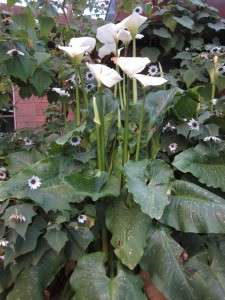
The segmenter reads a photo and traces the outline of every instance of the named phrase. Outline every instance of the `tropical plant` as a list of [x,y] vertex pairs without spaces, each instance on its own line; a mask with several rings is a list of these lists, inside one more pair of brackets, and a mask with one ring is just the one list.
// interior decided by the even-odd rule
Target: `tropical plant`
[[[25,131],[0,135],[0,299],[71,299],[84,300],[127,299],[132,300],[147,299],[139,272],[144,271],[149,273],[152,281],[168,300],[225,299],[224,281],[225,209],[224,176],[225,172],[224,123],[224,68],[225,47],[221,45],[225,27],[224,19],[220,19],[216,11],[201,0],[177,1],[158,2],[158,6],[143,5],[116,24],[88,20],[83,14],[83,2],[72,18],[61,24],[53,3],[30,3],[19,16],[3,17],[0,46],[1,58],[0,76],[8,83],[19,86],[21,96],[38,95],[47,95],[50,104],[46,114],[48,123],[37,131]],[[74,112],[74,121],[68,121],[68,111]],[[126,8],[131,7],[126,0],[123,4]]]

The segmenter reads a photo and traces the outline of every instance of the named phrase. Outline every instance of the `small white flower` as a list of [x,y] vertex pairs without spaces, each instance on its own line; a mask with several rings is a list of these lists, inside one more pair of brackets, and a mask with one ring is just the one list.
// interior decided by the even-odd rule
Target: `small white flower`
[[223,141],[221,139],[215,136],[207,136],[209,137],[205,137],[203,140],[203,141],[208,142],[222,143],[221,142]]
[[60,88],[55,87],[51,89],[53,90],[52,91],[56,92],[58,94],[63,97],[63,96],[66,97],[70,97],[70,94],[66,91],[65,90]]
[[9,243],[9,241],[5,239],[0,239],[0,247],[7,247]]
[[211,100],[212,104],[215,105],[216,105],[218,101],[219,100],[215,98]]
[[92,72],[88,71],[85,76],[85,77],[87,81],[91,81],[94,80],[94,76]]
[[1,167],[0,169],[0,181],[4,181],[7,177],[7,175],[6,171],[1,170]]
[[26,221],[26,217],[21,214],[16,213],[12,214],[9,218],[9,220],[15,223],[25,223]]
[[175,143],[173,143],[168,146],[168,147],[171,153],[175,153],[178,147],[179,146]]
[[77,219],[78,223],[84,224],[88,219],[88,217],[86,215],[82,214],[78,216]]
[[213,47],[210,51],[210,53],[214,55],[223,54],[224,53],[224,49],[220,46],[217,46]]
[[4,255],[0,255],[0,262],[3,262],[5,258],[5,256]]
[[157,65],[155,64],[153,64],[149,66],[148,70],[148,74],[151,76],[157,76],[160,70],[159,69]]
[[186,47],[185,50],[186,52],[190,52],[190,48],[188,47]]
[[26,137],[23,139],[25,146],[32,146],[33,144],[33,142],[30,138]]
[[140,6],[138,6],[134,8],[133,11],[134,12],[139,14],[143,14],[143,8]]
[[168,131],[166,130],[173,131],[177,129],[175,128],[177,127],[173,126],[169,121],[162,129],[163,132]]
[[14,56],[18,56],[18,55],[22,56],[26,55],[24,53],[20,51],[15,48],[12,49],[6,52],[7,55]]
[[89,92],[93,91],[96,87],[96,85],[92,83],[90,83],[86,85],[86,91]]
[[69,145],[76,146],[80,145],[81,141],[81,138],[79,137],[72,137],[69,142],[71,144]]
[[190,130],[194,130],[199,131],[199,126],[200,128],[199,123],[199,122],[193,118],[186,124],[189,126]]
[[225,76],[225,63],[221,64],[219,67],[218,65],[218,69],[217,69],[220,75]]
[[35,190],[40,187],[42,183],[41,184],[41,179],[37,176],[33,175],[35,176],[32,176],[32,177],[28,179],[28,185],[31,190]]

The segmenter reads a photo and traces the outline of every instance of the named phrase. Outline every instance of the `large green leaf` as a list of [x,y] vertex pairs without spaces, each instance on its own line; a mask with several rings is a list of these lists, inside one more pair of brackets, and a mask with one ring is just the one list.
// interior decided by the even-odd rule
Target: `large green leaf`
[[37,69],[30,80],[30,81],[35,88],[39,96],[41,96],[45,90],[49,87],[52,82],[51,74],[42,69]]
[[19,56],[13,57],[9,59],[5,62],[6,64],[7,74],[14,77],[19,79],[23,81],[26,81],[33,73],[35,69],[35,64],[33,60],[29,57],[26,55],[22,56]]
[[173,173],[169,165],[161,160],[154,160],[150,161],[146,160],[142,160],[144,161],[134,162],[130,161],[130,162],[126,164],[125,169],[127,180],[128,191],[133,195],[135,201],[140,205],[143,212],[147,214],[152,218],[160,219],[162,215],[165,208],[169,203],[168,195],[170,194],[170,182],[173,178]]
[[181,17],[178,17],[174,16],[173,19],[178,23],[184,27],[190,29],[192,29],[194,24],[193,20],[189,17],[185,15]]
[[7,157],[7,164],[8,164],[7,168],[10,173],[11,176],[17,173],[26,167],[27,167],[36,162],[42,159],[42,154],[39,152],[35,150],[31,150],[33,151],[22,151],[10,153]]
[[191,286],[187,279],[182,261],[180,258],[184,250],[179,244],[175,242],[167,230],[162,226],[155,226],[149,231],[149,235],[146,250],[141,262],[141,266],[144,270],[149,272],[151,276],[151,279],[157,287],[165,296],[169,300],[198,300],[194,294]]
[[77,195],[81,196],[90,197],[95,201],[103,197],[109,196],[113,196],[117,197],[120,192],[120,179],[114,176],[110,176],[105,172],[101,172],[97,170],[96,171],[80,172],[74,172],[68,176],[65,177],[65,181],[69,183],[75,190]]
[[165,91],[163,90],[155,92],[151,92],[147,95],[146,96],[146,100],[145,109],[148,115],[150,122],[152,125],[159,124],[161,123],[165,114],[168,110],[168,109],[174,105],[174,98],[176,94],[179,90],[176,88],[172,88],[174,89],[167,90]]
[[146,300],[146,298],[142,291],[142,283],[141,279],[120,267],[116,277],[110,280],[106,275],[104,264],[104,254],[99,252],[85,255],[79,260],[76,268],[73,274],[72,274],[70,282],[72,287],[76,293],[75,295],[75,299],[84,300],[135,300]]
[[185,173],[189,172],[193,175],[198,178],[200,182],[212,187],[216,188],[220,188],[225,192],[225,155],[221,154],[220,156],[210,156],[202,155],[200,151],[196,148],[197,149],[190,148],[181,153],[175,157],[173,164],[177,169]]
[[[45,211],[54,210],[62,210],[69,209],[69,202],[79,202],[82,200],[77,195],[73,187],[64,180],[64,176],[70,173],[75,167],[74,163],[70,159],[66,159],[63,157],[57,156],[41,160],[34,164],[24,169],[18,173],[9,180],[5,182],[0,185],[0,202],[10,197],[15,197],[20,199],[25,198],[31,199],[42,207]],[[32,177],[33,175],[38,176],[41,180],[42,183],[39,189],[31,190],[28,185],[28,179]]]
[[185,267],[187,271],[189,281],[195,290],[196,294],[198,295],[198,299],[208,299],[212,300],[225,299],[225,272],[224,255],[215,247],[212,254],[213,254],[209,264],[208,258],[206,261],[202,259],[200,254],[193,257],[186,263]]
[[29,299],[36,300],[43,300],[43,292],[45,287],[50,284],[56,275],[59,270],[63,265],[64,259],[63,255],[56,255],[56,253],[52,251],[48,251],[40,261],[37,266],[31,266],[26,268],[20,273],[12,290],[7,297],[7,300],[16,300],[14,299],[21,300]]
[[184,181],[178,180],[174,182],[172,189],[171,202],[166,208],[163,215],[162,219],[160,221],[167,225],[174,227],[178,230],[186,232],[207,233],[225,233],[225,200],[222,198],[212,193],[207,190],[202,188],[195,184]]
[[140,209],[136,204],[131,207],[127,207],[121,199],[113,202],[113,204],[108,208],[106,221],[108,229],[112,232],[112,237],[111,242],[115,249],[114,252],[125,265],[131,269],[133,269],[139,262],[143,254],[146,241],[146,237],[151,223],[151,219],[146,215],[142,213]]

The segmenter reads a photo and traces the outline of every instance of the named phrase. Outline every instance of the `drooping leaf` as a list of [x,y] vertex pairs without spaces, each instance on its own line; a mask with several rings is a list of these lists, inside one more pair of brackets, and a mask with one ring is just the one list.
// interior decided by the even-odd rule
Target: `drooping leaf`
[[163,38],[170,38],[168,39],[172,38],[170,33],[166,28],[162,27],[158,29],[154,29],[153,32],[154,34]]
[[[104,264],[104,254],[100,252],[95,253],[89,254],[84,256],[79,260],[76,268],[70,279],[70,283],[75,292],[76,299],[83,300],[122,300],[126,299],[133,300],[146,300],[146,298],[142,291],[142,281],[136,276],[127,271],[120,267],[116,277],[110,280],[106,275]],[[94,272],[90,271],[94,269]]]
[[151,223],[151,219],[147,216],[141,212],[140,208],[136,204],[131,207],[127,207],[122,199],[114,201],[112,205],[108,207],[106,223],[108,228],[112,234],[111,242],[114,248],[115,248],[114,252],[119,258],[128,268],[133,269],[139,262],[143,254],[146,241],[146,237]]
[[53,250],[55,250],[58,254],[65,245],[68,240],[67,234],[63,231],[56,228],[48,229],[45,235],[45,238],[46,240]]
[[[32,205],[24,203],[25,204],[21,204],[8,207],[5,211],[3,218],[5,222],[5,225],[9,227],[14,229],[20,236],[24,238],[26,234],[28,226],[31,223],[32,219],[36,214],[33,209]],[[16,214],[24,216],[25,218],[24,220],[20,222],[17,222],[9,217],[15,214]]]
[[175,88],[165,91],[151,92],[147,95],[146,96],[146,102],[145,109],[147,113],[152,126],[156,124],[160,124],[160,122],[162,122],[164,115],[167,111],[168,109],[174,105],[174,98],[179,89]]
[[169,203],[168,195],[170,194],[170,183],[173,178],[173,173],[170,167],[164,162],[160,160],[156,160],[150,161],[145,160],[137,162],[130,162],[126,164],[125,169],[127,180],[128,191],[133,195],[134,201],[140,205],[143,212],[147,214],[152,218],[160,219],[162,215],[165,208]]
[[200,187],[195,184],[185,181],[178,180],[173,183],[172,189],[172,194],[170,198],[170,204],[166,207],[162,218],[160,222],[175,228],[178,230],[185,232],[206,233],[225,233],[225,229],[224,225],[225,221],[225,203],[224,199]]
[[[31,199],[42,207],[45,211],[54,210],[62,210],[69,209],[69,202],[80,202],[81,200],[77,195],[73,187],[63,180],[66,174],[70,174],[72,170],[74,170],[75,166],[72,160],[68,159],[58,156],[41,160],[26,168],[21,171],[7,181],[0,185],[0,202],[10,197],[16,197],[20,199],[25,198]],[[39,177],[41,181],[41,185],[38,189],[34,190],[30,189],[28,183],[28,179],[35,175]]]
[[39,96],[41,96],[45,90],[49,87],[52,82],[51,74],[50,73],[45,71],[46,70],[38,69],[37,69],[30,80],[30,81],[36,90]]
[[31,266],[24,269],[19,275],[17,279],[14,287],[7,297],[7,300],[24,299],[43,300],[43,294],[44,290],[52,281],[63,264],[65,259],[64,259],[63,255],[57,255],[52,251],[48,251],[36,266]]
[[53,18],[43,15],[42,14],[39,18],[40,26],[40,33],[41,37],[48,37],[51,31],[55,25],[55,22]]
[[113,196],[117,197],[119,195],[120,191],[120,179],[114,176],[110,176],[105,172],[95,171],[91,171],[93,172],[74,172],[65,178],[66,182],[67,182],[73,187],[76,192],[76,195],[88,197],[89,196],[90,197],[95,201],[99,199],[100,198],[108,196]]
[[205,184],[211,187],[219,188],[225,191],[225,158],[224,153],[219,156],[210,156],[202,155],[201,152],[193,148],[189,148],[176,156],[174,160],[173,165],[179,170],[185,173],[189,172],[196,177],[197,177],[200,182]]
[[207,299],[214,300],[223,299],[225,296],[225,284],[224,286],[225,278],[225,274],[224,255],[218,249],[214,249],[212,258],[209,264],[208,260],[205,261],[202,259],[200,254],[194,256],[186,263],[185,267],[187,271],[189,281],[198,296],[198,299]]
[[10,153],[7,157],[7,169],[9,172],[11,176],[17,173],[26,167],[27,167],[36,162],[42,159],[42,154],[39,152],[35,150],[31,150],[33,151],[22,151]]
[[172,238],[167,229],[162,226],[156,226],[152,227],[149,233],[147,244],[144,255],[141,261],[141,268],[150,273],[151,279],[158,289],[165,295],[166,299],[171,300],[200,300],[197,299],[191,286],[186,277],[185,270],[181,259],[180,258],[184,250],[176,241]]
[[160,50],[158,48],[154,47],[145,47],[141,49],[141,55],[145,57],[148,57],[151,61],[156,62],[160,54]]
[[192,29],[194,24],[193,20],[189,17],[185,15],[181,17],[178,17],[174,16],[173,19],[178,23],[184,27],[190,29]]

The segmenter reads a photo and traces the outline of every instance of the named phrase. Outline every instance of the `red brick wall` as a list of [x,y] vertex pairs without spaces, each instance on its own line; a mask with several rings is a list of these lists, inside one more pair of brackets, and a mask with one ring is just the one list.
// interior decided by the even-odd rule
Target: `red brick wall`
[[44,110],[47,108],[48,104],[47,97],[40,98],[38,97],[33,96],[27,99],[22,99],[19,95],[19,90],[16,88],[14,88],[13,96],[14,112],[14,121],[15,129],[28,128],[33,128],[40,127],[45,121]]

